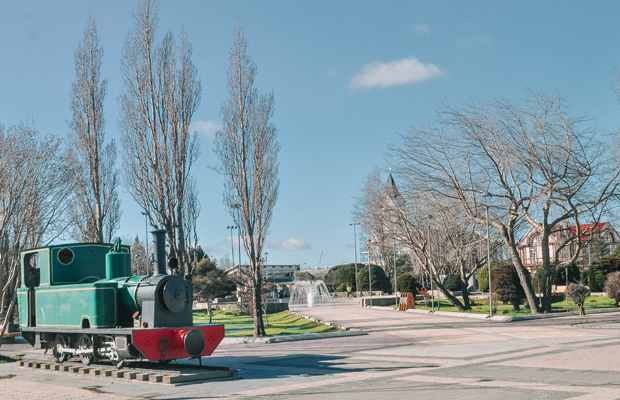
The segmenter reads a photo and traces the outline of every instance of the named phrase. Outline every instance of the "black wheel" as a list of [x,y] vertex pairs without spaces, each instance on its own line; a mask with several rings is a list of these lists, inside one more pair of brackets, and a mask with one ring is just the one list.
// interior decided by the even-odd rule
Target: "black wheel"
[[67,360],[69,355],[68,353],[62,353],[61,349],[62,345],[60,344],[56,344],[53,349],[53,355],[59,364]]
[[65,340],[63,336],[59,335],[57,335],[55,339],[56,344],[54,346],[53,351],[53,355],[59,364],[65,361],[69,358],[69,354],[67,353],[63,353],[62,350],[65,345]]
[[[78,350],[84,350],[89,349],[93,350],[93,346],[92,339],[89,335],[83,334],[78,339]],[[93,362],[94,358],[93,352],[89,354],[80,354],[79,356],[82,363],[86,365],[90,365]]]

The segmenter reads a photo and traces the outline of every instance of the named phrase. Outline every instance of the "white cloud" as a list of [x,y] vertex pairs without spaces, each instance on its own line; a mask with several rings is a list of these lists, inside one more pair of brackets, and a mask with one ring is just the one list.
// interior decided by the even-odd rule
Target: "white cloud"
[[419,34],[423,34],[427,35],[430,34],[430,27],[427,25],[421,24],[417,24],[419,25],[415,25],[414,28],[415,33]]
[[308,243],[301,239],[293,238],[289,238],[278,242],[266,241],[265,246],[266,248],[274,250],[299,250],[312,248]]
[[208,120],[206,121],[198,120],[200,121],[192,121],[190,128],[191,131],[196,131],[200,134],[208,138],[213,138],[215,134],[218,130],[222,128],[222,124],[218,122]]
[[387,63],[379,62],[365,65],[360,72],[351,81],[350,86],[356,88],[387,87],[412,83],[433,79],[441,76],[445,73],[439,67],[433,64],[425,64],[419,61],[414,57],[410,57],[405,59],[391,61]]

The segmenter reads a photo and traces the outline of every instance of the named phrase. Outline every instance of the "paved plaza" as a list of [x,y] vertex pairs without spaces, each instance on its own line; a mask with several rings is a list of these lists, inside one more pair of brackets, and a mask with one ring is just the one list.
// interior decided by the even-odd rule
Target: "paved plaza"
[[[620,399],[620,313],[594,314],[585,318],[573,316],[506,323],[359,307],[353,300],[342,300],[329,307],[295,308],[296,312],[319,319],[366,331],[368,335],[277,343],[241,343],[227,338],[205,362],[210,365],[239,369],[238,379],[172,386],[15,368],[15,363],[0,364],[0,398],[57,399],[113,399],[128,398],[171,399],[219,398],[318,399],[330,398],[349,399],[469,399],[560,399],[593,400]],[[25,354],[28,359],[43,358],[42,351],[32,350],[28,345],[19,343],[0,347],[0,354]]]

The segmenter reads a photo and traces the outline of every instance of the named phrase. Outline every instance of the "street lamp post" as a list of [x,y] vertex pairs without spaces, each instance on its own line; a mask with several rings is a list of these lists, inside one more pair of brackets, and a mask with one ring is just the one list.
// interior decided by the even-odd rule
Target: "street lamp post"
[[358,298],[359,296],[358,286],[357,273],[357,262],[356,235],[356,225],[360,225],[360,223],[351,223],[350,226],[353,226],[354,230],[354,239],[355,259],[355,288],[357,296]]
[[371,273],[371,263],[370,250],[369,241],[366,242],[368,254],[368,262],[369,282],[369,288],[370,302],[370,306],[372,306],[372,292]]
[[149,266],[148,247],[148,222],[147,213],[145,212],[141,212],[141,214],[145,216],[145,246],[146,246],[145,250],[146,258],[145,256],[146,262],[146,266],[145,264],[146,270],[146,275],[149,275]]
[[[431,260],[431,249],[430,232],[431,228],[429,223],[428,228],[428,240],[427,238],[428,246],[428,261],[429,265],[430,281],[431,290],[432,308],[432,312],[434,312],[434,300],[433,279],[433,272]],[[433,216],[429,216],[430,219]]]
[[489,297],[490,314],[490,318],[494,317],[493,316],[492,294],[491,271],[490,247],[489,220],[489,200],[493,195],[487,192],[487,193],[483,195],[486,201],[485,203],[486,211],[486,217],[487,239],[487,253],[488,275]]
[[396,246],[394,242],[394,287],[395,299],[395,303],[398,310],[398,305],[399,299],[398,301],[397,286],[397,282],[396,263]]
[[[231,243],[232,262],[232,267],[234,267],[234,244],[232,230],[237,228],[237,226],[233,225],[229,225],[231,226],[227,226],[227,229],[230,229],[231,235],[230,233]],[[241,267],[240,268],[241,270]]]

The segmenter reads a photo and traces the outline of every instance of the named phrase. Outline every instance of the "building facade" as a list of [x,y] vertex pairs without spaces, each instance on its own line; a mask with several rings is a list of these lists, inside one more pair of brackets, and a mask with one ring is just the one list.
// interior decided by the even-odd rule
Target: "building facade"
[[[595,224],[586,224],[580,225],[582,250],[577,260],[578,263],[588,262],[588,256],[590,253],[591,245],[595,244],[600,251],[600,256],[609,255],[620,243],[620,236],[611,223],[597,223]],[[554,260],[558,252],[558,261],[564,261],[569,260],[575,253],[577,246],[577,229],[576,225],[569,226],[568,224],[558,226],[549,238],[549,247],[550,259]],[[534,272],[543,265],[542,256],[542,252],[541,237],[532,226],[519,241],[517,246],[522,263],[530,272]]]

